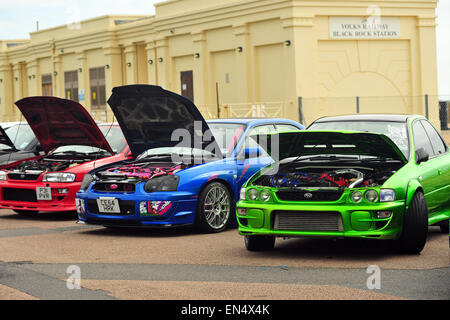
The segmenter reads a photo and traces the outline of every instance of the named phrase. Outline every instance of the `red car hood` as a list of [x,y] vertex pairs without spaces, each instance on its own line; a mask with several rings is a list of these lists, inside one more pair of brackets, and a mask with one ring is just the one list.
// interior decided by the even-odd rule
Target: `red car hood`
[[16,102],[16,104],[31,127],[44,151],[47,153],[55,148],[66,145],[82,145],[91,146],[103,149],[113,154],[113,152],[109,144],[95,122],[83,106],[74,101],[53,97],[29,97]]

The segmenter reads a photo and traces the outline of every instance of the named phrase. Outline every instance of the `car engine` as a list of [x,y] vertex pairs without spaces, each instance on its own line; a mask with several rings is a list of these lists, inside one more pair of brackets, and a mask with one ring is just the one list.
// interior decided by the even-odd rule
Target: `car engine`
[[[279,170],[276,174],[270,175],[264,175],[257,179],[253,184],[257,185],[280,188],[344,188],[367,187],[373,187],[382,185],[395,172],[388,168],[368,168],[360,167],[356,168],[340,167],[336,167],[330,168],[322,166],[313,166],[297,167],[293,168],[289,166]],[[285,169],[293,169],[292,171]]]

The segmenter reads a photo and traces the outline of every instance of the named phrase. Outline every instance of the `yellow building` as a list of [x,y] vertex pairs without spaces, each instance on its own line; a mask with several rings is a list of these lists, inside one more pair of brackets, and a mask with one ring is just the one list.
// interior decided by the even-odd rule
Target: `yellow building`
[[437,92],[437,69],[435,24],[437,0],[331,0],[325,1],[303,0],[169,0],[155,5],[155,16],[105,16],[31,33],[28,40],[0,41],[0,121],[18,120],[19,114],[13,103],[24,96],[53,95],[78,100],[99,120],[111,120],[112,116],[105,102],[114,86],[139,83],[155,84],[192,98],[207,118],[223,117],[270,116],[286,117],[308,123],[321,116],[359,112],[364,113],[377,112],[427,114],[435,126],[439,127]]

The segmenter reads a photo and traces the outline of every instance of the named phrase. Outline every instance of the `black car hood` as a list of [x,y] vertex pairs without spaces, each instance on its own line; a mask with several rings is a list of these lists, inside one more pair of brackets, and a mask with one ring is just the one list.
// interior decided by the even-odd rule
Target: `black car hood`
[[[128,85],[114,88],[108,102],[122,130],[134,157],[136,157],[147,150],[154,148],[180,146],[200,149],[210,151],[221,157],[220,150],[205,120],[193,102],[186,98],[157,86],[147,85]],[[190,134],[190,139],[180,138],[184,134]]]
[[252,138],[260,142],[260,144],[274,159],[279,160],[292,157],[330,155],[336,154],[348,156],[358,156],[379,157],[387,159],[391,159],[407,163],[407,159],[390,138],[383,134],[374,133],[343,131],[317,131],[308,130],[302,131],[274,133],[263,135],[252,136]]
[[12,150],[8,150],[8,152],[12,152],[17,151],[17,149],[14,144],[1,126],[0,127],[0,144],[6,145],[10,147],[11,147]]

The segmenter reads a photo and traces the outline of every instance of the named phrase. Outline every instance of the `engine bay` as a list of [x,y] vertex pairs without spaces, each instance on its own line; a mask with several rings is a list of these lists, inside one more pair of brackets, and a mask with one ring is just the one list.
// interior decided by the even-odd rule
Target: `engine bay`
[[187,168],[188,166],[187,164],[179,163],[159,162],[161,163],[149,162],[142,163],[123,163],[122,165],[110,168],[104,171],[98,172],[95,174],[102,180],[121,180],[130,179],[134,180],[143,181],[149,180],[153,178],[168,175],[172,175],[178,172]]
[[21,173],[34,172],[32,173],[40,172],[42,173],[47,172],[51,172],[64,171],[68,169],[82,164],[88,161],[91,161],[91,159],[69,159],[49,158],[45,157],[39,159],[23,161],[18,165],[14,167],[9,167],[8,170],[13,173]]
[[279,188],[344,188],[367,187],[373,187],[380,186],[386,182],[396,171],[391,168],[381,167],[376,168],[364,167],[332,166],[334,167],[320,166],[289,166],[285,167],[281,167],[277,173],[272,175],[264,175],[258,178],[253,184],[256,185]]

